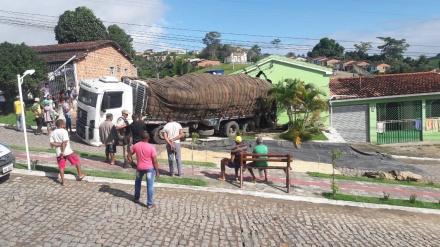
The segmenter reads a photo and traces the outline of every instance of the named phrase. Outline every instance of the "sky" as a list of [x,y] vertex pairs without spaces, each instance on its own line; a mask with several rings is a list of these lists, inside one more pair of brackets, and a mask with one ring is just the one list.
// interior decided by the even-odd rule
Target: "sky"
[[[53,29],[62,13],[80,6],[85,6],[93,10],[96,16],[103,21],[106,26],[117,24],[134,38],[133,46],[139,52],[147,49],[162,50],[178,49],[187,50],[202,50],[205,46],[202,41],[207,32],[216,31],[221,33],[222,43],[249,48],[254,45],[259,45],[264,53],[286,55],[289,51],[298,54],[306,54],[324,37],[334,39],[348,51],[352,51],[355,43],[372,42],[371,54],[380,54],[378,46],[382,44],[378,37],[389,37],[400,40],[405,39],[410,46],[404,55],[414,57],[424,55],[431,57],[440,54],[440,1],[426,0],[422,2],[410,0],[347,0],[331,1],[325,0],[305,1],[281,0],[131,0],[15,0],[3,2],[0,8],[0,42],[20,43],[24,42],[28,45],[44,45],[57,43]],[[281,40],[277,49],[271,42],[275,39]]]

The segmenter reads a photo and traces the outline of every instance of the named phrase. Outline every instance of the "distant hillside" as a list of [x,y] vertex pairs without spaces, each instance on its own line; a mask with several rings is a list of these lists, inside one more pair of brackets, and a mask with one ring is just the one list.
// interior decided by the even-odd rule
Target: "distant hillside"
[[440,67],[439,66],[440,58],[440,54],[438,54],[434,57],[428,58],[429,62],[430,60],[430,65],[434,66],[436,68]]
[[203,73],[208,70],[213,70],[217,69],[224,70],[225,75],[226,74],[230,74],[235,71],[242,70],[247,67],[251,65],[249,64],[235,64],[234,67],[234,71],[232,68],[232,64],[221,64],[217,66],[206,67],[198,70],[193,73]]

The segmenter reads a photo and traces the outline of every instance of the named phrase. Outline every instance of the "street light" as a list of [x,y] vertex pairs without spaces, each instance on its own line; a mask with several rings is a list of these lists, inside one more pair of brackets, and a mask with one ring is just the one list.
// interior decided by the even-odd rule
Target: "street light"
[[27,134],[27,129],[25,117],[25,113],[24,102],[22,94],[22,88],[23,78],[27,75],[31,75],[35,73],[35,70],[31,69],[33,70],[26,70],[23,75],[24,76],[17,75],[18,85],[19,90],[19,94],[21,105],[22,110],[21,113],[22,119],[22,123],[24,126],[23,130],[24,134],[26,151],[27,159],[28,170],[30,170],[30,159],[28,143]]

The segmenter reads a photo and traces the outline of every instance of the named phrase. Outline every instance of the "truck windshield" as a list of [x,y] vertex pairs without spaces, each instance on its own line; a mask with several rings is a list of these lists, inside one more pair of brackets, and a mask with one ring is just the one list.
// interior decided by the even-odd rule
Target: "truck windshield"
[[97,100],[98,96],[98,94],[90,92],[82,88],[80,88],[79,92],[78,99],[80,102],[85,104],[89,106],[96,107]]

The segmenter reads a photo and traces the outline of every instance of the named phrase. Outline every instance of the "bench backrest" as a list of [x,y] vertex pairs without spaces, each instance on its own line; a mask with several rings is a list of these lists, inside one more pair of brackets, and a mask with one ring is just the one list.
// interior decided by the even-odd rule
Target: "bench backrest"
[[[286,163],[288,168],[290,168],[290,164],[292,160],[292,155],[290,154],[264,154],[246,153],[240,153],[240,165],[243,166],[243,164],[247,161],[259,161],[278,162],[284,162]],[[264,156],[268,158],[259,158],[259,156]]]

